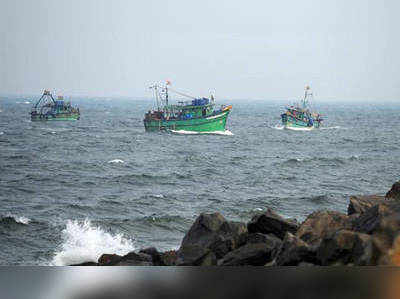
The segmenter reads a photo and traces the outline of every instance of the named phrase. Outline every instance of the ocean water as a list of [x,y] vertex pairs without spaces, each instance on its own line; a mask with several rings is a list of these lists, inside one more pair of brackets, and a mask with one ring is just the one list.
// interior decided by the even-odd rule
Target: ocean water
[[274,101],[235,101],[228,123],[229,131],[224,134],[145,133],[142,122],[143,115],[152,105],[151,100],[114,99],[98,98],[72,99],[80,107],[81,119],[75,122],[54,122],[32,123],[29,118],[32,98],[2,98],[0,104],[0,265],[64,265],[97,259],[103,253],[124,253],[152,245],[161,250],[176,249],[195,218],[202,212],[220,212],[230,220],[249,221],[252,215],[269,207],[286,217],[294,217],[300,221],[315,210],[328,209],[346,212],[349,196],[355,194],[384,194],[399,177],[400,163],[399,115],[400,105],[395,103],[318,103],[318,109],[326,118],[323,129],[308,132],[283,130],[279,125],[279,115],[283,112],[284,102]]

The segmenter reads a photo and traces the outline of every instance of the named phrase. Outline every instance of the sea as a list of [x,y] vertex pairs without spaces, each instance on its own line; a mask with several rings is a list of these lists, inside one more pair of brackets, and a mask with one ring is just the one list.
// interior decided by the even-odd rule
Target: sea
[[67,265],[87,261],[96,261],[102,253],[123,254],[153,245],[160,251],[177,249],[190,226],[199,214],[219,212],[229,220],[247,222],[256,214],[270,208],[283,216],[303,221],[307,215],[317,210],[332,210],[346,212],[350,195],[385,194],[400,175],[399,102],[320,101],[316,107],[324,119],[323,128],[312,131],[285,131],[280,124],[280,114],[284,112],[286,102],[281,100],[235,100],[228,120],[227,131],[220,134],[191,134],[187,132],[145,133],[142,116],[154,105],[151,100],[128,98],[72,98],[72,103],[80,106],[81,120],[66,122],[31,122],[29,112],[37,97],[3,97],[0,103],[0,265]]

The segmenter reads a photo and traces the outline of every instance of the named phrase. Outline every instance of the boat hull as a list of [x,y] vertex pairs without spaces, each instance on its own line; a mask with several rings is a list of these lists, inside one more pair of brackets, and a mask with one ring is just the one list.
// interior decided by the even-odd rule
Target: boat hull
[[38,114],[34,115],[31,115],[31,121],[70,121],[79,120],[80,116],[80,114],[73,114],[53,115],[45,115]]
[[282,123],[285,129],[300,130],[310,130],[317,129],[320,127],[320,123],[317,121],[313,121],[313,122],[310,126],[310,123],[292,117],[284,115],[282,118]]
[[144,120],[144,124],[146,132],[157,131],[180,131],[205,132],[212,132],[225,131],[227,119],[230,112],[230,110],[226,110],[218,114],[202,118],[197,118],[182,120]]

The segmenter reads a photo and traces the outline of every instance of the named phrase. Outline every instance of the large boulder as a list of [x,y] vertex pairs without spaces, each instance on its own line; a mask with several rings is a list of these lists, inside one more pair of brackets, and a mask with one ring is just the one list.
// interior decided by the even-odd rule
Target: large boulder
[[218,265],[227,266],[247,266],[245,265],[260,266],[265,265],[266,263],[271,261],[273,252],[276,248],[280,246],[281,240],[276,237],[272,235],[264,235],[258,233],[254,234],[250,234],[247,239],[247,243],[237,249],[230,252],[223,257],[223,259],[218,262]]
[[396,222],[396,215],[400,215],[400,202],[394,201],[386,201],[378,204],[368,209],[364,213],[354,220],[353,229],[356,231],[364,233],[371,234],[380,229],[382,229],[382,224],[384,219],[386,219],[386,226],[389,225],[388,221],[390,217],[392,220],[391,225],[395,225],[395,229],[398,228]]
[[336,231],[342,229],[351,229],[352,225],[352,221],[351,217],[339,212],[333,211],[318,211],[309,215],[306,219],[300,226],[296,234],[299,238],[313,246],[319,245],[322,239],[328,234]]
[[[153,258],[149,255],[144,253],[139,253],[131,252],[126,255],[122,256],[119,261],[117,261],[110,265],[121,266],[153,266],[152,259]],[[109,265],[111,264],[106,264]]]
[[362,214],[363,213],[368,209],[377,204],[385,200],[385,196],[373,195],[370,195],[366,196],[351,196],[349,201],[348,209],[347,211],[348,215],[358,214]]
[[388,191],[385,196],[387,199],[400,200],[400,181],[397,182],[392,185],[392,186],[391,190]]
[[283,218],[270,209],[267,210],[267,211],[261,214],[255,215],[247,225],[249,233],[273,234],[282,240],[287,232],[296,233],[297,229],[298,229],[298,225],[297,221]]
[[98,264],[101,266],[111,266],[116,264],[120,261],[121,261],[122,256],[115,254],[102,254],[98,260]]
[[288,232],[287,232],[280,247],[275,251],[273,255],[274,261],[272,265],[281,266],[296,266],[301,263],[314,264],[318,264],[316,257],[316,250],[298,237]]
[[247,233],[247,229],[245,223],[235,222],[228,222],[220,213],[208,214],[202,213],[195,221],[192,226],[183,239],[182,243],[178,251],[177,265],[202,265],[212,263],[216,263],[217,259],[221,258],[230,251],[234,250],[244,244]]
[[378,253],[370,235],[347,230],[340,230],[324,238],[317,250],[317,258],[323,266],[336,265],[344,265],[351,264],[360,266],[369,265],[376,265],[377,263]]
[[358,232],[365,233],[372,235],[374,244],[380,253],[380,257],[377,264],[392,264],[390,256],[391,252],[395,246],[395,241],[400,235],[400,201],[385,201],[369,209],[363,214],[358,217],[354,222],[353,230]]

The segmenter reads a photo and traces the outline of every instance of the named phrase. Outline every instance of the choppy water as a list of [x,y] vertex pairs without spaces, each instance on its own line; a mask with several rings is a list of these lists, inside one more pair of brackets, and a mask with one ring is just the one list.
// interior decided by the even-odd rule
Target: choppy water
[[150,245],[162,250],[177,248],[185,232],[199,213],[219,211],[229,219],[248,221],[254,213],[269,206],[284,216],[302,219],[313,210],[323,209],[346,210],[348,196],[354,194],[385,193],[399,177],[400,163],[399,118],[400,104],[382,104],[320,103],[318,109],[327,116],[324,129],[307,132],[284,131],[277,125],[284,103],[273,101],[236,101],[227,126],[232,134],[216,135],[198,135],[155,133],[145,133],[141,118],[151,105],[149,101],[98,99],[75,99],[82,113],[81,121],[73,122],[32,123],[29,119],[30,98],[0,98],[0,263],[4,265],[25,264],[65,264],[96,259],[102,253],[123,253]]

